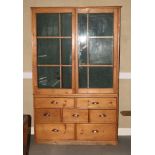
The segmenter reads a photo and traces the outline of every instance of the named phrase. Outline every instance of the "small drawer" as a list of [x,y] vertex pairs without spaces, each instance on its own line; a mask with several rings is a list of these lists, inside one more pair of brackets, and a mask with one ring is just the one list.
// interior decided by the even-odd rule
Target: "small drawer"
[[63,122],[78,123],[84,123],[82,122],[87,123],[88,121],[88,110],[84,110],[74,109],[64,109],[63,112]]
[[106,140],[111,141],[116,139],[116,132],[115,128],[116,130],[115,124],[77,124],[77,139],[80,140],[87,140],[98,141],[102,141]]
[[72,98],[35,98],[35,108],[66,108],[64,107],[69,108],[74,108],[74,99]]
[[115,123],[116,121],[116,110],[89,110],[89,121],[92,123]]
[[77,101],[77,108],[96,109],[116,109],[116,98],[78,98]]
[[53,140],[70,140],[74,139],[74,124],[36,124],[36,136],[38,139]]
[[35,109],[35,117],[36,123],[48,123],[57,122],[61,122],[61,114],[60,109]]

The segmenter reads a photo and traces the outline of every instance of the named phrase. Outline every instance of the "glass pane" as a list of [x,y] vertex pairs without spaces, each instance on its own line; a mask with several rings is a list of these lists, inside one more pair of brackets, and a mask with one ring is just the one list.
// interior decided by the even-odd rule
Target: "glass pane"
[[112,36],[113,34],[113,13],[100,13],[98,14],[89,14],[89,35],[92,36]]
[[61,42],[61,46],[62,60],[62,64],[69,65],[71,64],[72,60],[72,44],[71,39],[62,39]]
[[87,14],[78,14],[78,32],[80,36],[86,36],[87,34]]
[[38,67],[38,87],[41,88],[60,88],[60,68],[58,67]]
[[78,50],[79,64],[87,64],[87,41],[85,40],[80,40],[79,38],[79,45]]
[[72,71],[71,67],[62,67],[62,88],[71,88],[72,76]]
[[78,50],[79,60],[79,64],[87,64],[87,14],[79,14],[78,17],[78,31],[79,35],[78,40]]
[[90,67],[89,74],[89,87],[92,88],[112,88],[113,86],[113,68],[111,67]]
[[87,88],[87,67],[79,67],[79,88]]
[[71,36],[72,32],[72,14],[70,13],[63,13],[65,14],[61,14],[61,36]]
[[37,39],[37,52],[38,60],[38,64],[60,64],[60,59],[59,44],[59,39]]
[[59,14],[53,13],[41,13],[37,14],[37,35],[40,36],[58,36],[59,34]]
[[113,62],[113,55],[112,57],[113,49],[113,39],[105,38],[107,39],[92,38],[94,39],[90,39],[89,42],[89,58],[90,64],[104,64],[111,65]]

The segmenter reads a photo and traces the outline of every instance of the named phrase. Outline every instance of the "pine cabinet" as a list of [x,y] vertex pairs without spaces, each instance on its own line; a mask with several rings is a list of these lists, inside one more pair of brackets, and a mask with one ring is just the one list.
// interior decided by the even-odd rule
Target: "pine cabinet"
[[65,7],[61,8],[55,7],[38,7],[32,8],[32,36],[33,58],[33,84],[34,106],[34,116],[35,138],[36,142],[41,143],[58,143],[81,144],[117,144],[118,120],[118,87],[119,65],[119,42],[120,20],[120,6],[114,7]]

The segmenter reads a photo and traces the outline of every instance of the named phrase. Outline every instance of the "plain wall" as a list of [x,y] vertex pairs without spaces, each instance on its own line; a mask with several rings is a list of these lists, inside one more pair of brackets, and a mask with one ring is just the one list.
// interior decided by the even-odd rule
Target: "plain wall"
[[[23,59],[24,67],[23,71],[26,72],[31,72],[32,70],[32,48],[31,27],[31,7],[54,7],[59,6],[63,7],[74,6],[76,7],[81,6],[122,6],[121,13],[121,27],[120,48],[120,72],[130,72],[131,70],[131,63],[130,65],[131,59],[131,4],[130,0],[124,0],[126,1],[120,0],[45,0],[24,0],[23,3],[23,7],[24,11],[23,16],[23,23],[24,27],[23,36],[24,34],[23,42],[24,46],[23,47]],[[130,110],[131,108],[131,80],[129,79],[124,79],[119,81],[119,111],[126,110]],[[23,112],[32,116],[32,121],[33,119],[33,98],[32,83],[32,79],[24,79],[23,82],[23,91],[24,95],[23,102]],[[119,128],[130,128],[131,126],[131,117],[127,116],[123,116],[119,113]],[[33,125],[33,120],[32,122],[32,127]]]

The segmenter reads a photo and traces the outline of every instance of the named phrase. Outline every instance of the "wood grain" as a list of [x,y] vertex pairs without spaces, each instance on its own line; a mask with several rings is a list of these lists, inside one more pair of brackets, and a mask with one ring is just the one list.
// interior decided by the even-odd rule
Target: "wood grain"
[[74,99],[72,98],[35,98],[35,108],[74,108]]
[[60,123],[61,121],[61,113],[60,109],[35,109],[35,113],[36,123],[40,124],[41,123]]
[[116,109],[116,98],[77,98],[77,108],[81,108],[96,109]]
[[36,124],[36,134],[38,139],[51,140],[67,140],[74,139],[74,124]]
[[88,110],[73,109],[63,109],[63,122],[66,123],[88,123]]
[[[34,105],[34,114],[35,140],[37,143],[72,144],[81,144],[81,145],[85,144],[90,145],[94,144],[100,145],[111,144],[116,145],[118,140],[118,132],[119,98],[119,78],[119,60],[120,20],[120,6],[111,6],[109,7],[38,7],[32,8],[32,58],[33,85]],[[78,51],[78,13],[114,13],[114,36],[101,36],[101,38],[113,38],[114,42],[113,55],[113,65],[96,65],[98,67],[113,67],[113,88],[79,88]],[[68,66],[72,67],[72,88],[68,89],[60,88],[62,89],[52,88],[38,88],[37,73],[37,66],[43,66],[38,64],[37,63],[37,38],[72,38],[72,65],[65,65],[59,64],[60,67],[64,66]],[[72,13],[72,36],[36,36],[36,13]],[[100,38],[97,36],[91,37],[87,36],[90,38]],[[94,66],[94,65],[85,65],[85,67]],[[45,65],[44,66],[49,67],[55,65]]]
[[116,110],[89,110],[89,117],[90,123],[116,123]]
[[115,140],[115,136],[116,132],[115,129],[115,124],[77,124],[77,139],[80,140],[88,140],[97,141],[112,140],[110,141]]

